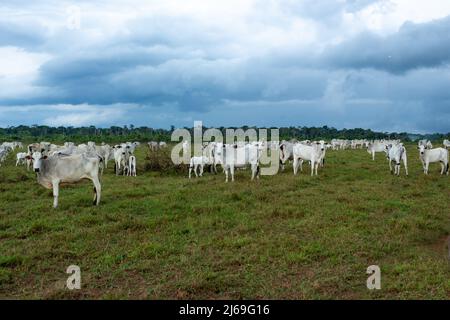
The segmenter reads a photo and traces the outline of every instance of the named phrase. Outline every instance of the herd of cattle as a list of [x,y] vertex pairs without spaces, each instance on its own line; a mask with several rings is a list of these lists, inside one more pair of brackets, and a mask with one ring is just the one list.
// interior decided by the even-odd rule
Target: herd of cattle
[[[327,150],[361,149],[365,148],[375,161],[375,153],[384,153],[388,160],[391,174],[400,175],[401,162],[408,176],[408,164],[406,147],[398,140],[378,140],[374,141],[333,139],[328,144],[324,141],[275,141],[267,142],[263,141],[247,143],[226,144],[219,142],[203,143],[201,155],[191,157],[191,144],[185,140],[182,144],[182,153],[190,158],[189,169],[189,179],[194,171],[196,176],[202,176],[205,166],[210,166],[211,172],[217,173],[217,166],[221,165],[228,183],[230,174],[233,182],[236,169],[251,168],[251,179],[259,178],[260,172],[261,157],[264,151],[276,152],[282,171],[288,162],[292,162],[294,175],[298,174],[298,169],[302,170],[302,166],[305,161],[310,163],[311,171],[311,176],[318,174],[319,167],[324,167]],[[37,182],[46,188],[53,190],[54,202],[54,207],[58,207],[59,187],[60,183],[74,183],[87,178],[94,183],[94,205],[100,204],[101,186],[99,177],[110,160],[114,160],[115,175],[136,176],[136,162],[135,149],[141,144],[137,142],[127,142],[112,146],[105,144],[97,145],[93,142],[77,145],[71,142],[67,142],[60,146],[46,142],[29,144],[25,152],[17,152],[16,157],[16,165],[26,165],[29,171],[32,167],[37,176]],[[424,173],[428,174],[430,163],[441,163],[441,174],[449,174],[449,158],[450,140],[443,140],[444,148],[434,148],[431,142],[427,140],[420,140],[417,146]],[[0,166],[5,160],[7,156],[17,148],[22,149],[23,145],[19,142],[6,142],[0,145]],[[146,144],[151,152],[168,147],[166,143],[152,141]]]

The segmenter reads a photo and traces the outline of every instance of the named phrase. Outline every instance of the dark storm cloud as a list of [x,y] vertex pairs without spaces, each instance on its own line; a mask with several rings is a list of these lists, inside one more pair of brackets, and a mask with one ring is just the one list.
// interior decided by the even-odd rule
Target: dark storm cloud
[[[450,73],[448,65],[450,58],[450,17],[421,24],[406,23],[396,32],[383,36],[367,31],[350,36],[345,34],[339,43],[329,40],[340,36],[345,30],[340,29],[343,13],[353,13],[379,1],[364,0],[344,1],[281,1],[283,11],[289,11],[289,16],[276,20],[260,7],[247,25],[232,22],[225,30],[213,21],[200,21],[195,17],[179,15],[145,15],[127,20],[122,29],[114,31],[95,29],[95,21],[89,21],[79,30],[54,29],[50,32],[42,25],[29,22],[8,20],[0,23],[0,46],[12,46],[48,54],[49,58],[40,67],[32,85],[40,89],[37,94],[0,96],[1,125],[18,124],[21,120],[31,122],[36,118],[51,124],[53,114],[55,124],[89,122],[87,114],[99,114],[105,118],[94,123],[102,125],[115,124],[125,121],[145,126],[145,121],[159,121],[159,126],[190,125],[195,118],[204,119],[211,125],[246,124],[267,125],[331,125],[339,127],[363,126],[383,130],[450,131]],[[289,28],[298,21],[297,16],[320,26],[310,32],[326,32],[325,40],[318,35],[308,44],[295,43],[295,31],[290,35],[288,40],[277,45],[278,37],[289,33]],[[70,104],[70,110],[51,107],[60,104]],[[20,105],[29,107],[26,112],[20,110]],[[88,113],[89,105],[95,112]],[[33,111],[32,105],[41,106]]]
[[324,59],[331,67],[356,69],[365,68],[371,68],[384,70],[397,73],[421,68],[439,67],[450,63],[450,17],[422,24],[405,23],[397,33],[385,37],[367,32],[359,35],[353,39],[346,41],[335,47],[330,47],[326,52]]

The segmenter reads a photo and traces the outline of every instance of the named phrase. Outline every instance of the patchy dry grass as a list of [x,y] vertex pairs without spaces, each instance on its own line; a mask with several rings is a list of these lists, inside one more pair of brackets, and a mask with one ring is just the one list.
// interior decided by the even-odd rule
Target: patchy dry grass
[[[416,149],[409,146],[410,177],[391,177],[385,157],[379,155],[374,163],[363,149],[328,153],[327,164],[318,177],[311,178],[306,172],[294,178],[291,168],[276,176],[266,177],[252,183],[249,178],[250,171],[239,171],[235,183],[224,184],[224,175],[206,174],[204,178],[188,181],[187,172],[179,173],[179,168],[164,174],[154,171],[166,165],[160,158],[151,156],[158,164],[147,163],[144,147],[138,150],[138,178],[116,177],[112,171],[112,162],[102,179],[103,197],[100,207],[91,206],[92,186],[87,182],[61,189],[59,210],[52,210],[52,193],[37,185],[34,174],[13,166],[12,156],[6,166],[0,167],[0,298],[82,298],[214,299],[218,298],[233,299],[271,298],[288,299],[411,299],[448,299],[450,295],[450,270],[446,244],[450,231],[450,178],[438,176],[439,166],[433,167],[431,176],[426,177],[422,173]],[[82,272],[82,289],[73,293],[65,288],[66,268],[73,264],[80,265]],[[382,290],[374,292],[366,288],[366,268],[373,264],[380,265],[382,272]]]

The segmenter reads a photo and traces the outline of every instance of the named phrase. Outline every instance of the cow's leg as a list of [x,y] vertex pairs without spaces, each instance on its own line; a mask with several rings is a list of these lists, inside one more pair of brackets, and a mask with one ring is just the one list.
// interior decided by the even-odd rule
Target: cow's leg
[[445,167],[444,168],[444,163],[442,162],[440,162],[441,168],[441,175],[445,174],[444,173]]
[[392,161],[390,159],[389,162],[389,166],[391,174],[393,173],[392,165]]
[[228,174],[228,166],[224,166],[225,174],[226,178],[226,182],[228,182],[228,177],[229,179]]
[[294,158],[293,165],[293,169],[294,175],[297,175],[298,166],[299,164],[299,160],[296,158]]
[[251,167],[252,174],[251,175],[251,181],[253,181],[255,177],[256,173],[256,171],[257,169],[255,164],[252,164]]
[[375,160],[375,151],[372,151],[372,158],[374,162]]
[[426,161],[425,164],[425,174],[428,175],[429,165],[429,161]]
[[196,177],[198,177],[198,172],[197,174],[198,166],[196,163],[194,166],[194,172]]
[[191,179],[191,175],[193,168],[193,166],[189,166],[189,179]]
[[410,175],[409,174],[408,169],[408,164],[406,156],[403,158],[403,161],[405,169],[406,176]]
[[101,194],[101,185],[99,181],[98,176],[95,176],[91,179],[94,185],[94,197],[93,204],[98,206],[100,202]]
[[200,166],[200,177],[204,176],[203,175],[204,170],[204,166],[202,163]]
[[233,164],[231,167],[230,165],[230,170],[231,178],[232,182],[236,181],[234,180],[234,176],[235,168]]
[[52,180],[53,192],[54,200],[53,207],[56,208],[57,208],[58,204],[59,190],[59,185],[60,181],[58,180],[54,180],[53,182]]

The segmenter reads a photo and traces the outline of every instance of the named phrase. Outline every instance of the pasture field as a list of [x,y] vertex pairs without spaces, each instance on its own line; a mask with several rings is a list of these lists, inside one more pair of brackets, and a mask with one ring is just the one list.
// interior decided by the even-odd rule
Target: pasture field
[[[450,299],[450,267],[447,242],[450,232],[450,177],[439,175],[440,166],[435,163],[429,176],[424,176],[415,146],[411,144],[408,148],[410,176],[391,177],[385,156],[379,153],[374,163],[366,150],[328,151],[326,164],[317,177],[310,177],[308,164],[301,175],[294,177],[291,166],[277,176],[262,176],[259,181],[250,182],[250,170],[238,171],[236,182],[225,184],[225,174],[212,175],[206,172],[203,178],[188,180],[187,173],[145,171],[147,148],[143,146],[137,150],[138,178],[114,176],[112,161],[102,177],[102,201],[99,207],[92,206],[93,192],[91,182],[61,187],[58,210],[52,209],[52,192],[38,185],[34,173],[26,171],[25,167],[14,167],[14,155],[10,155],[5,165],[0,167],[0,298],[63,299],[221,299]],[[82,290],[69,291],[65,286],[67,277],[66,268],[74,264],[81,267]],[[381,269],[381,290],[368,291],[366,268],[377,264]]]

